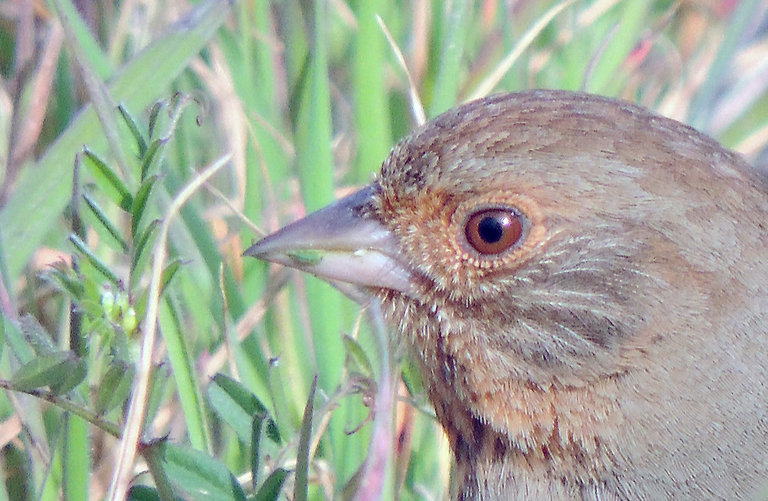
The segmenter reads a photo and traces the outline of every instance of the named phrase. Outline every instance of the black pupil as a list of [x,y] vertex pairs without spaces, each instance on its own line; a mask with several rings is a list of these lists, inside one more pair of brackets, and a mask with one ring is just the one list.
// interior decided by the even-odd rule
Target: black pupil
[[478,232],[483,241],[487,243],[496,243],[502,238],[503,232],[503,221],[496,217],[485,217],[478,223]]

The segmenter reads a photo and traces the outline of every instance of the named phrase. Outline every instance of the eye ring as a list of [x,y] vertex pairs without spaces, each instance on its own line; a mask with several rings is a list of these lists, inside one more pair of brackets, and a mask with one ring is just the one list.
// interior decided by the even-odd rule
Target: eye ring
[[522,239],[524,231],[524,216],[514,209],[509,207],[490,207],[473,212],[468,216],[464,225],[464,236],[470,247],[480,254],[486,256],[498,255],[513,247]]

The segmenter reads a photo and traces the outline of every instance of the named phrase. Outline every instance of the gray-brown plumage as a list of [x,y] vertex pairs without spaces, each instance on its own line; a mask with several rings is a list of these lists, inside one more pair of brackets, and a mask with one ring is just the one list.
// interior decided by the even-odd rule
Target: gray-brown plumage
[[632,105],[600,97],[556,91],[535,91],[494,96],[458,107],[419,128],[394,148],[373,185],[258,242],[246,254],[296,267],[327,278],[361,285],[380,299],[395,334],[410,347],[457,461],[455,493],[457,499],[744,499],[767,495],[768,471],[768,187],[744,161],[695,130]]

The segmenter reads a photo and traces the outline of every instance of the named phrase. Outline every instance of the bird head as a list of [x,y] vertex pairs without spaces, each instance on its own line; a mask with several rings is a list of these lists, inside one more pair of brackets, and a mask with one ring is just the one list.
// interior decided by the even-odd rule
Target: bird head
[[[652,353],[664,349],[663,339],[693,327],[707,329],[701,314],[712,307],[713,292],[728,288],[720,262],[738,257],[739,228],[728,213],[746,187],[757,183],[743,162],[691,128],[626,103],[590,95],[555,91],[537,91],[494,96],[460,106],[425,124],[395,146],[371,185],[269,236],[252,246],[245,254],[298,268],[327,279],[358,285],[380,299],[398,337],[411,347],[445,429],[460,427],[454,436],[488,424],[497,432],[531,445],[534,430],[574,435],[611,417],[616,402],[600,402],[601,389],[637,371],[652,373],[665,359]],[[593,396],[569,406],[567,398],[554,405],[552,399],[569,391],[597,388]],[[458,409],[466,410],[466,424],[456,424]],[[596,415],[573,419],[578,412]]]

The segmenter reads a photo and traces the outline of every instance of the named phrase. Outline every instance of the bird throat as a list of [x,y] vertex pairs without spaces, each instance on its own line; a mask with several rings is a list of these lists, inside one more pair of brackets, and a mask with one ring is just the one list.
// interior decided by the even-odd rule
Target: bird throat
[[[458,493],[478,493],[477,498],[484,499],[482,485],[520,485],[519,477],[548,479],[578,486],[602,481],[611,471],[616,431],[621,429],[621,415],[616,402],[608,397],[617,383],[612,377],[588,386],[572,387],[552,384],[544,387],[527,380],[498,362],[498,355],[487,348],[475,334],[463,329],[453,331],[433,318],[434,312],[408,303],[401,303],[393,309],[402,332],[418,362],[429,398],[434,406],[437,417],[446,434],[456,461],[456,488]],[[457,496],[461,499],[475,499],[475,496]]]

